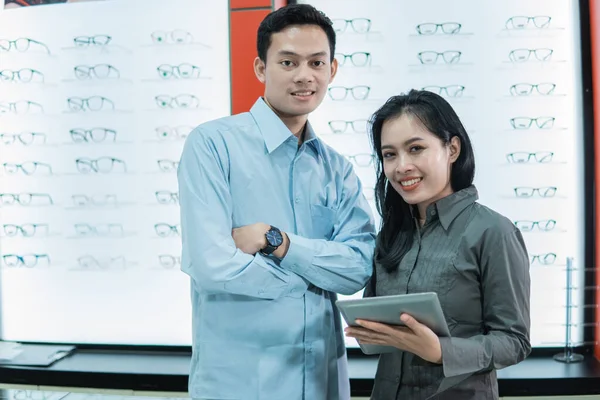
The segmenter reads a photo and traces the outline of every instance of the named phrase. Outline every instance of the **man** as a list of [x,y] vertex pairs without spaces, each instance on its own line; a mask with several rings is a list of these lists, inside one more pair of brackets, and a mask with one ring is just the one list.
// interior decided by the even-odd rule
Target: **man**
[[192,278],[193,354],[190,375],[190,396],[195,399],[229,399],[328,400],[349,398],[349,382],[346,370],[345,349],[339,316],[334,304],[337,293],[352,294],[363,288],[370,276],[375,236],[372,215],[350,163],[318,139],[306,118],[321,103],[338,67],[334,59],[335,35],[330,19],[309,5],[290,5],[268,15],[258,28],[258,54],[254,67],[258,79],[265,84],[264,97],[258,99],[250,112],[224,118],[200,125],[187,138],[178,170],[183,244],[182,270]]

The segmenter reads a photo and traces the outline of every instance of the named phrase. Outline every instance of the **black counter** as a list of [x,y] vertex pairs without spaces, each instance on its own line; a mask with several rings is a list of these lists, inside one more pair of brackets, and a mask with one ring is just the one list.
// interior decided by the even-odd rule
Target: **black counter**
[[[46,368],[14,367],[0,366],[0,383],[71,387],[186,392],[190,357],[190,353],[84,350],[78,350],[73,354]],[[500,396],[532,396],[600,394],[600,362],[591,356],[587,356],[583,362],[574,364],[562,364],[549,357],[531,357],[519,364],[498,371]],[[377,359],[349,355],[349,372],[353,396],[370,396]]]

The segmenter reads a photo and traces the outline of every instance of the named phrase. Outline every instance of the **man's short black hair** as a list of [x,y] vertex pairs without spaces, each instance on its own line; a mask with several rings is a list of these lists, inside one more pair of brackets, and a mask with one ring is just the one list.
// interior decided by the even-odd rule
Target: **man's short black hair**
[[266,61],[267,53],[269,47],[271,43],[271,37],[273,33],[277,33],[292,25],[317,25],[326,33],[329,42],[331,55],[330,56],[332,62],[334,58],[336,37],[332,22],[325,14],[312,6],[307,4],[292,4],[281,8],[267,15],[260,25],[258,30],[257,41],[257,49],[259,58],[264,62]]

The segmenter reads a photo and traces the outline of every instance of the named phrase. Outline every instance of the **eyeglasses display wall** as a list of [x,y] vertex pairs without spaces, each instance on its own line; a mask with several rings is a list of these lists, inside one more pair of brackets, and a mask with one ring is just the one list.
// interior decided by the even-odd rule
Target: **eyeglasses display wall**
[[[0,10],[0,318],[2,339],[19,341],[185,345],[191,344],[190,286],[188,277],[179,270],[180,238],[176,169],[185,136],[199,123],[230,114],[228,3],[203,0],[116,0]],[[369,116],[390,96],[415,88],[435,91],[451,101],[472,137],[477,163],[476,181],[482,203],[510,217],[523,233],[530,253],[532,284],[532,344],[537,347],[561,346],[565,339],[565,259],[573,256],[572,340],[582,341],[584,218],[583,199],[583,167],[578,5],[560,0],[514,0],[483,4],[475,0],[423,0],[407,8],[392,0],[310,0],[333,19],[339,40],[335,55],[341,66],[322,106],[310,118],[320,137],[350,159],[365,187],[365,195],[373,207],[374,160],[367,134]]]
[[0,11],[0,293],[1,337],[6,340],[53,342],[190,345],[191,337],[190,279],[179,268],[181,246],[176,171],[184,140],[192,128],[203,122],[230,114],[229,44],[228,3],[203,0],[130,0],[75,3]]
[[[307,2],[322,10],[333,20],[338,40],[336,54],[340,67],[324,103],[310,118],[321,138],[350,159],[365,187],[365,194],[373,206],[373,188],[376,180],[371,145],[366,134],[368,117],[389,97],[416,88],[435,92],[445,97],[459,114],[473,142],[476,159],[476,183],[481,202],[512,219],[523,234],[530,254],[532,287],[531,298],[531,340],[534,347],[555,347],[565,344],[566,286],[566,258],[573,257],[576,272],[571,337],[575,343],[583,339],[583,314],[584,224],[585,218],[583,198],[583,144],[580,66],[579,12],[576,2],[557,0],[512,0],[499,2],[423,0],[406,7],[396,1],[312,0]],[[356,347],[354,339],[347,339],[347,346]]]

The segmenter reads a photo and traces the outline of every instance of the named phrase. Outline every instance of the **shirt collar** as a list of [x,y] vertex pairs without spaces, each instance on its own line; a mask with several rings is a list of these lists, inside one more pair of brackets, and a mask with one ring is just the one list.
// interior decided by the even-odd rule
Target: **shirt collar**
[[304,143],[309,144],[313,147],[317,154],[322,156],[324,151],[323,144],[321,140],[317,137],[309,121],[307,121],[304,134]]
[[427,218],[430,218],[437,213],[440,222],[443,228],[447,231],[450,225],[459,214],[478,199],[478,190],[472,185],[441,199],[428,207],[427,212]]
[[[287,140],[294,136],[292,133],[277,115],[267,104],[261,96],[255,103],[251,109],[250,112],[263,136],[268,153],[271,153]],[[323,150],[320,139],[316,135],[311,125],[307,122],[305,130],[305,143],[310,143],[319,155]]]

